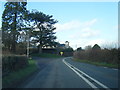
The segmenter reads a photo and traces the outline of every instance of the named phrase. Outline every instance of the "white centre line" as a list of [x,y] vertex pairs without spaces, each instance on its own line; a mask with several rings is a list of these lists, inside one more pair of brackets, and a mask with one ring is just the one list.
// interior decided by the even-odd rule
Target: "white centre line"
[[[73,70],[79,77],[81,77],[85,82],[88,83],[91,87],[94,88],[95,90],[99,88],[97,87],[87,79],[83,76],[80,73],[82,73],[84,75],[87,76],[89,79],[93,80],[95,82],[102,87],[108,90],[112,90],[107,87],[109,88],[101,83],[88,75],[82,71],[72,65],[69,63],[65,61],[65,59],[62,60],[64,64],[65,63],[70,69]],[[79,72],[81,72],[79,73]],[[73,68],[72,68],[73,67]],[[78,72],[79,71],[79,72]]]

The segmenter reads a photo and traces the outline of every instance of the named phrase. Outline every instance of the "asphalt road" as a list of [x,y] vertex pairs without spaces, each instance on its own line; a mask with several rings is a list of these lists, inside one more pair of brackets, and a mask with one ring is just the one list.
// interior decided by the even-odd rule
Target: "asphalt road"
[[[39,72],[34,75],[27,80],[22,84],[21,84],[19,88],[93,88],[90,86],[94,86],[94,85],[99,88],[104,88],[97,83],[92,80],[83,74],[79,72],[73,68],[73,66],[75,67],[86,74],[87,75],[88,75],[105,86],[109,88],[118,88],[118,70],[102,67],[100,67],[93,65],[82,63],[76,62],[72,60],[69,58],[64,59],[65,61],[64,63],[63,59],[63,58],[56,59],[42,58],[36,58],[38,57],[34,58],[37,62],[37,64],[39,68]],[[72,66],[70,66],[69,68],[69,65],[74,65]],[[66,61],[67,64],[65,64]],[[68,63],[68,66],[67,65]]]
[[120,71],[118,71],[118,69],[103,67],[97,66],[89,64],[76,62],[72,60],[71,61],[69,57],[67,60],[66,58],[66,61],[76,67],[80,70],[82,71],[93,78],[105,85],[110,88],[118,88],[118,81],[120,81],[120,79],[117,77],[119,77],[118,74],[118,72],[120,76]]

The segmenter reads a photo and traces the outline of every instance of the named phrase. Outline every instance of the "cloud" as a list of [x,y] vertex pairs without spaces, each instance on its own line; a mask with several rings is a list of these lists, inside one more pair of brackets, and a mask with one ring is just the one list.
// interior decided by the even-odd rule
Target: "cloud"
[[85,27],[88,27],[94,25],[97,21],[97,19],[92,19],[91,21],[87,21],[83,23],[84,28]]
[[57,23],[58,24],[55,24],[56,29],[57,27],[56,32],[70,30],[74,30],[80,28],[81,24],[81,22],[75,20],[61,24]]
[[81,39],[75,40],[70,42],[70,45],[75,49],[79,47],[85,48],[85,46],[89,46],[87,45],[94,46],[96,44],[100,45],[101,46],[107,41],[103,39],[97,39],[91,40],[85,39],[79,38]]
[[100,35],[100,30],[96,30],[91,28],[92,27],[84,27],[86,28],[81,28],[83,29],[79,30],[75,33],[74,33],[71,35],[70,36],[71,39],[75,38],[79,38],[77,37],[82,38],[92,38],[97,36]]
[[89,45],[94,46],[96,44],[101,45],[107,41],[103,39],[93,39],[95,40],[91,40],[87,42],[86,46]]
[[59,23],[55,24],[56,29],[57,27],[56,32],[70,30],[81,30],[81,28],[91,27],[93,25],[97,22],[97,19],[94,19],[89,21],[83,22],[81,22],[77,20],[73,20],[62,24]]
[[104,40],[96,38],[97,37],[100,35],[100,30],[99,30],[95,28],[93,28],[98,21],[97,19],[93,19],[88,21],[82,22],[77,20],[73,20],[62,24],[58,23],[54,26],[57,28],[56,31],[58,38],[59,41],[62,42],[68,41],[70,42],[70,46],[72,46],[75,50],[77,47],[81,47],[83,48],[88,45],[93,45],[97,43],[99,44],[103,42],[104,42]]
[[95,30],[90,28],[83,28],[81,33],[81,37],[86,38],[94,37],[99,35],[100,33],[100,31],[99,30]]

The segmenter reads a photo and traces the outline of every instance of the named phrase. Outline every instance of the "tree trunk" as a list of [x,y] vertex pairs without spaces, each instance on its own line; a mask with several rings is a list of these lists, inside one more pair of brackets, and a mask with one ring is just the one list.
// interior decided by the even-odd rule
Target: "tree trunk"
[[42,46],[40,44],[39,49],[39,54],[43,53],[42,52]]
[[13,40],[11,49],[14,54],[16,50],[16,45],[15,36],[13,36]]
[[[16,32],[15,34],[16,30],[16,21],[15,19],[15,23],[14,27],[12,35],[13,33],[12,41],[13,39],[11,50],[12,48],[12,52],[15,52],[16,50]],[[15,16],[15,18],[16,18],[16,17]]]
[[[16,40],[15,42],[16,38],[16,34],[17,30],[16,31],[17,24],[17,20],[16,22],[17,16],[17,11],[16,11],[14,13],[14,26],[13,31],[12,35],[13,33],[13,38],[12,47],[11,48],[13,53],[17,52],[16,51]],[[18,5],[17,7],[17,1],[16,4],[16,10],[17,10]]]

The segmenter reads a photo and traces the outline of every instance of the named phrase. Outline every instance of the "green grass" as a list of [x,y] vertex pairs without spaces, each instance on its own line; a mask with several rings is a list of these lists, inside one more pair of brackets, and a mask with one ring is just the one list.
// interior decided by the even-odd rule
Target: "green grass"
[[24,68],[19,70],[20,71],[12,72],[8,75],[2,78],[2,81],[3,87],[8,87],[15,83],[19,82],[23,79],[24,79],[31,74],[37,70],[37,67],[35,63],[37,63],[33,60],[29,60],[29,65],[28,66]]
[[96,62],[88,60],[82,60],[74,58],[72,59],[75,61],[76,61],[84,63],[92,64],[98,66],[102,66],[112,68],[118,68],[118,64],[113,64],[102,62]]
[[54,54],[42,53],[40,54],[32,54],[32,56],[42,57],[45,58],[58,58],[62,57],[62,56]]

